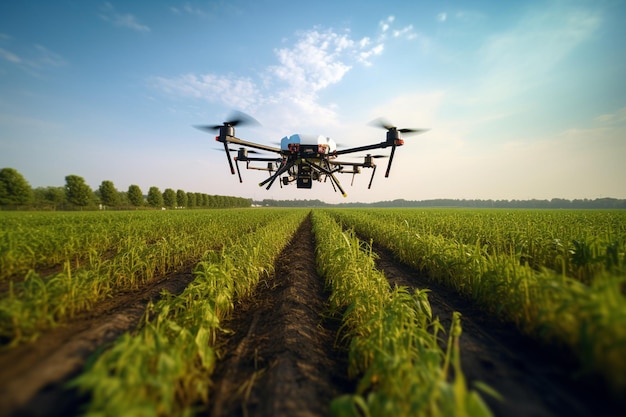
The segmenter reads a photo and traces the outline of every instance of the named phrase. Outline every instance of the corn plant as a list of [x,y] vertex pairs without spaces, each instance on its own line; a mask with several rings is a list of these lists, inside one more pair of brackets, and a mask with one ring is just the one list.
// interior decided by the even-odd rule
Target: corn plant
[[516,323],[522,330],[548,342],[567,346],[581,361],[581,370],[600,373],[617,394],[626,392],[626,329],[623,324],[626,319],[626,302],[624,294],[626,279],[622,266],[594,272],[594,278],[587,283],[569,276],[566,269],[556,271],[546,267],[537,267],[520,261],[517,252],[500,253],[480,244],[469,244],[437,234],[420,233],[405,222],[391,222],[384,218],[361,212],[336,210],[332,213],[343,222],[353,227],[362,235],[392,250],[399,259],[417,269],[428,272],[431,278],[444,284],[473,299],[488,312],[500,315],[502,319]]
[[117,340],[113,347],[101,354],[92,365],[72,383],[81,390],[90,392],[92,400],[87,411],[87,416],[107,416],[134,415],[153,416],[192,415],[199,404],[207,406],[211,385],[210,378],[217,356],[214,345],[221,321],[231,313],[237,299],[249,295],[260,279],[270,278],[275,260],[306,215],[305,211],[291,211],[274,221],[217,250],[206,252],[194,269],[195,279],[179,296],[165,294],[163,299],[148,308],[143,325],[134,335],[127,334]]
[[[35,339],[39,333],[83,311],[89,310],[95,303],[113,295],[118,291],[136,289],[154,279],[197,262],[207,251],[217,249],[231,240],[235,240],[274,218],[278,211],[225,210],[203,211],[193,212],[144,212],[140,215],[124,213],[113,213],[101,218],[95,217],[98,213],[91,213],[84,218],[79,214],[81,220],[90,219],[93,223],[86,223],[94,232],[108,228],[119,231],[116,237],[106,240],[115,242],[115,247],[92,246],[77,252],[78,242],[89,242],[93,240],[92,231],[74,230],[79,236],[74,240],[71,235],[64,237],[63,250],[72,249],[64,261],[60,270],[49,275],[40,274],[30,269],[21,280],[9,280],[10,291],[0,294],[0,339],[8,341],[8,346],[14,346],[21,342]],[[100,254],[103,249],[111,256],[104,257]],[[65,227],[68,213],[62,213]]]
[[446,415],[490,416],[491,412],[476,391],[468,389],[460,366],[458,340],[461,331],[460,318],[455,314],[447,351],[443,352],[438,343],[438,336],[443,330],[437,318],[433,318],[426,291],[417,289],[412,292],[402,287],[391,288],[383,274],[375,269],[371,250],[351,233],[345,231],[326,214],[315,212],[313,217],[314,231],[317,243],[316,254],[318,268],[331,290],[331,311],[343,311],[342,338],[349,344],[349,377],[359,379],[355,393],[336,398],[330,406],[334,416],[442,416]]

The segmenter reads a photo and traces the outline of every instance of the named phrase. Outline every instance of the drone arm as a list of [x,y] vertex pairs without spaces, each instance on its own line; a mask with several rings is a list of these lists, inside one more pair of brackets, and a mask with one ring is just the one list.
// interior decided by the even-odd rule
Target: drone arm
[[352,162],[334,161],[329,161],[329,164],[332,165],[339,167],[334,170],[342,169],[340,168],[343,166],[355,166],[360,167],[364,166],[364,163],[362,162]]
[[283,151],[279,148],[273,147],[243,140],[233,136],[225,136],[223,137],[218,137],[217,140],[224,143],[224,144],[231,143],[252,148],[266,151],[271,152],[280,153]]
[[381,143],[352,148],[345,149],[336,151],[335,154],[338,155],[342,155],[357,152],[367,151],[369,150],[385,148],[391,145],[387,142],[381,142]]
[[281,159],[274,158],[254,157],[246,157],[246,161],[253,162],[272,162],[272,163],[276,162],[280,162],[283,160]]

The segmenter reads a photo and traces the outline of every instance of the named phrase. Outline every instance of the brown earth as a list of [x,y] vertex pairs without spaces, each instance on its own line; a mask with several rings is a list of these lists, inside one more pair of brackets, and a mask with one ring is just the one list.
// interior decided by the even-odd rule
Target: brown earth
[[222,351],[226,353],[215,372],[216,387],[212,396],[212,406],[207,414],[214,417],[255,416],[325,416],[329,414],[328,406],[333,397],[352,391],[353,386],[346,378],[347,362],[345,353],[334,346],[335,336],[340,324],[336,319],[324,317],[326,295],[323,280],[316,274],[314,244],[310,221],[308,217],[280,256],[276,264],[274,278],[260,285],[254,296],[238,304],[231,319],[225,324],[225,328],[234,330],[234,336],[224,339]]
[[[215,372],[209,409],[200,409],[198,414],[218,417],[229,416],[326,416],[330,399],[354,389],[354,382],[346,379],[346,353],[334,343],[339,324],[338,319],[326,316],[326,296],[322,279],[316,274],[314,244],[310,221],[308,217],[276,261],[274,277],[261,282],[254,295],[237,303],[234,314],[222,327],[227,330],[219,336],[218,347],[221,357]],[[427,277],[397,262],[384,250],[376,249],[379,258],[377,262],[392,284],[431,289],[429,296],[433,312],[445,326],[449,326],[452,310],[463,314],[463,333],[460,340],[463,369],[469,381],[482,381],[498,391],[507,400],[503,403],[483,395],[496,416],[612,416],[625,414],[623,406],[608,398],[601,384],[574,378],[574,361],[557,348],[547,348],[520,333],[514,327],[501,324],[491,317],[483,314],[465,299],[428,281]],[[64,384],[79,373],[86,360],[95,350],[104,348],[121,333],[135,328],[149,299],[156,299],[162,287],[179,294],[193,278],[190,268],[183,272],[169,276],[143,290],[119,295],[92,311],[43,335],[37,342],[0,353],[0,416],[76,416],[87,399],[79,397],[75,391],[64,388]]]

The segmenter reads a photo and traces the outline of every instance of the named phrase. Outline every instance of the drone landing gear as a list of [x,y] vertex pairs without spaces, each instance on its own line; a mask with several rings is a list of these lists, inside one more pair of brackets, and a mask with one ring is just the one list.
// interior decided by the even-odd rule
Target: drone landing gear
[[288,161],[288,162],[281,166],[275,173],[265,180],[260,183],[259,182],[259,186],[263,186],[268,183],[269,183],[266,189],[269,190],[273,184],[275,180],[294,166],[294,162],[292,161]]
[[333,184],[333,187],[337,187],[341,193],[343,197],[347,197],[347,195],[341,186],[339,182],[335,176],[333,171],[320,166],[319,165],[311,164],[307,162],[308,165],[315,170],[324,174],[331,179],[331,183]]
[[372,173],[368,186],[368,189],[370,189],[372,184],[373,180],[376,170],[376,165],[372,165],[373,170]]
[[[233,163],[230,156],[229,151],[228,144],[227,142],[223,142],[224,148],[224,150],[226,154],[230,169],[232,175],[236,174],[235,173],[235,170],[233,166]],[[241,176],[239,175],[240,182],[242,182],[241,180]],[[237,169],[238,171],[238,166]]]

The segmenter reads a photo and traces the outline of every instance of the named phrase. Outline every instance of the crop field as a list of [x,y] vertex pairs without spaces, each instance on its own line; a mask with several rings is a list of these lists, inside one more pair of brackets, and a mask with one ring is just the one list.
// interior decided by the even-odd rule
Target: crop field
[[625,414],[626,398],[626,212],[603,210],[407,209],[312,209],[249,208],[239,209],[96,212],[0,212],[0,416],[434,416],[612,416]]

